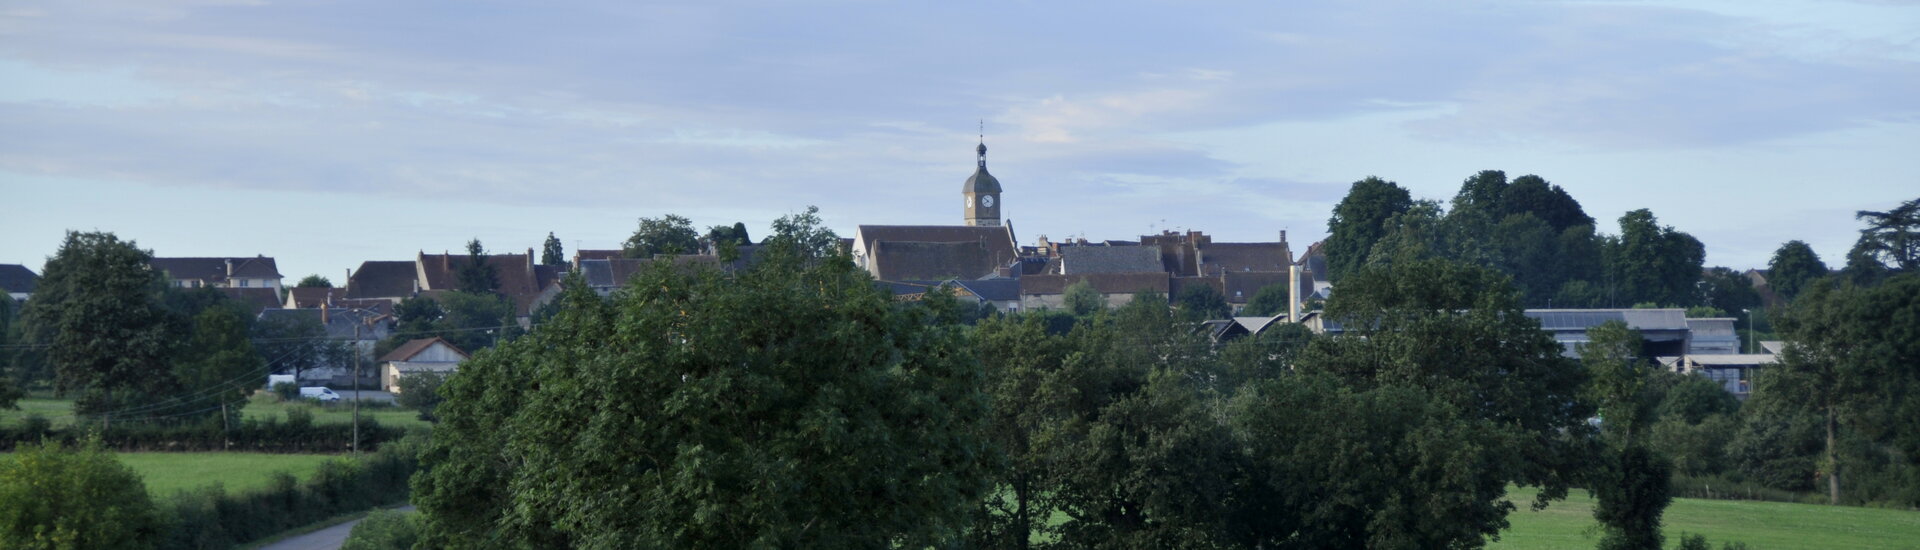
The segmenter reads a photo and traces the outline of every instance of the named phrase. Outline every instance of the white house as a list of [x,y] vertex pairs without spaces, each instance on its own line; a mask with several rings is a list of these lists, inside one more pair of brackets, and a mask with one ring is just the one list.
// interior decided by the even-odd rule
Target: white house
[[459,363],[470,355],[440,337],[412,340],[380,358],[382,385],[385,390],[396,394],[401,393],[399,381],[409,375],[422,372],[449,373],[456,371]]

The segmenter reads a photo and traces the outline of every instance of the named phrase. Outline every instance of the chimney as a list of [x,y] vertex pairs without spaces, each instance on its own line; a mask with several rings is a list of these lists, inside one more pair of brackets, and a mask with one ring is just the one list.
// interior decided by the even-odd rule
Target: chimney
[[323,302],[321,305],[320,310],[322,325],[324,326],[329,323],[329,309],[327,303]]
[[226,276],[230,278],[233,273],[233,260],[230,258],[224,260]]
[[1287,242],[1287,230],[1279,230],[1279,242],[1283,243]]
[[1301,269],[1299,265],[1289,265],[1289,276],[1290,286],[1289,290],[1288,321],[1294,323],[1300,323],[1300,318],[1301,302],[1300,289]]

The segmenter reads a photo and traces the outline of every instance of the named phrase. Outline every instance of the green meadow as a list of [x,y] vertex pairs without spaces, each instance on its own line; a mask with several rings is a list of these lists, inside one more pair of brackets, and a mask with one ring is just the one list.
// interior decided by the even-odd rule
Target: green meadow
[[[1744,542],[1753,550],[1822,549],[1920,549],[1920,512],[1915,511],[1770,502],[1691,499],[1675,499],[1664,515],[1667,547],[1675,547],[1682,533],[1704,535],[1714,549],[1726,542]],[[1536,492],[1530,489],[1517,489],[1509,495],[1519,509],[1509,516],[1511,527],[1487,547],[1496,550],[1575,549],[1593,548],[1599,537],[1592,513],[1594,500],[1585,492],[1577,489],[1567,498],[1535,513],[1528,506]]]

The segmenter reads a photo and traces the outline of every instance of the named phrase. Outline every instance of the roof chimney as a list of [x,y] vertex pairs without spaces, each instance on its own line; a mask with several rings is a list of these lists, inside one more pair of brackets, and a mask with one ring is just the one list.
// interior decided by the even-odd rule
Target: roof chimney
[[320,313],[321,321],[323,326],[329,324],[329,309],[327,304],[323,302],[320,308]]
[[231,277],[233,273],[233,261],[230,257],[224,260],[226,275],[227,277]]

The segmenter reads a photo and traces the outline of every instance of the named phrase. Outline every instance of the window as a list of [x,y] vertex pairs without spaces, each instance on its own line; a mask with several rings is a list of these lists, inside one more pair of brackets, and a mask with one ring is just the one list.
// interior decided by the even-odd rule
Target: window
[[240,287],[244,288],[250,286],[250,280],[246,279],[240,279]]

